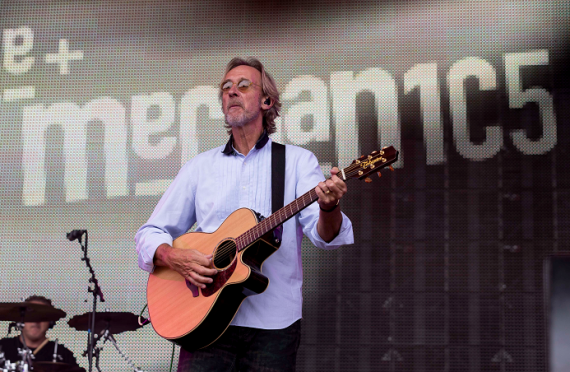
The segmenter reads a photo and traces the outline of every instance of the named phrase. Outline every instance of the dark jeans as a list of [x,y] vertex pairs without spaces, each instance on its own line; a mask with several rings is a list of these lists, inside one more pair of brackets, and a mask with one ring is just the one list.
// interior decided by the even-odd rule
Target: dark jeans
[[204,372],[208,371],[233,372],[255,371],[272,372],[294,372],[296,367],[296,355],[300,341],[301,321],[299,320],[287,328],[278,330],[267,330],[235,326],[230,326],[218,340],[208,347],[192,352],[181,349],[177,372]]

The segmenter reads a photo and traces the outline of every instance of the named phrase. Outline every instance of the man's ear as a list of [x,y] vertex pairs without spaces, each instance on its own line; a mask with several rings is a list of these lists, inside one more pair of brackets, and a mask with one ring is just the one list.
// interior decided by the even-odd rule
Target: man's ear
[[266,97],[262,98],[261,106],[262,110],[269,110],[273,105],[273,103],[270,97]]

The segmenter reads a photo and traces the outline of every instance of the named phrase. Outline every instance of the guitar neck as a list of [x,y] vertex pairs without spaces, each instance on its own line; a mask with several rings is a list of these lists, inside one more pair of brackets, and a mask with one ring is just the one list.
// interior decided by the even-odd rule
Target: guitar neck
[[[289,204],[280,209],[247,231],[235,239],[239,251],[247,247],[266,234],[282,224],[317,200],[318,196],[314,188],[306,193]],[[374,151],[367,157],[363,155],[349,166],[341,170],[337,175],[345,182],[350,178],[363,179],[367,182],[372,182],[367,176],[373,172],[377,172],[381,169],[389,166],[393,170],[390,165],[396,161],[398,157],[398,152],[392,146],[388,146],[379,151]]]
[[[314,188],[306,193],[289,204],[283,207],[268,217],[263,220],[258,224],[241,235],[236,240],[238,250],[242,250],[266,234],[282,224],[313,203],[319,198]],[[351,167],[342,170],[345,172]],[[343,179],[346,183],[347,178],[343,177]],[[341,172],[337,175],[341,176]]]

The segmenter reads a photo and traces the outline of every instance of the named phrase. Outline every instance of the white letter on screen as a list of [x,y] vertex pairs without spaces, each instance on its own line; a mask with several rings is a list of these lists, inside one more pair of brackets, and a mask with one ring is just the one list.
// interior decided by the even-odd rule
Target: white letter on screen
[[66,192],[66,202],[72,202],[87,199],[87,170],[86,147],[86,131],[87,117],[84,110],[74,103],[57,103],[48,108],[44,105],[38,105],[24,107],[23,114],[22,134],[23,142],[23,156],[22,160],[24,173],[23,194],[23,205],[40,205],[45,203],[45,187],[46,183],[45,164],[45,132],[50,125],[60,125],[64,132],[64,144],[65,170],[64,181]]
[[426,146],[426,161],[427,165],[441,164],[445,162],[443,125],[440,102],[440,92],[437,74],[437,63],[429,63],[415,65],[408,71],[404,74],[404,91],[406,95],[418,87],[420,91],[420,102],[422,113],[424,142]]
[[[26,26],[24,26],[17,29],[5,29],[3,33],[3,53],[4,51],[3,65],[4,69],[13,74],[22,74],[28,71],[32,66],[34,62],[34,57],[30,56],[16,59],[16,57],[21,57],[26,55],[33,47],[33,33],[32,29]],[[22,38],[22,44],[16,44],[16,40],[20,37]]]
[[[150,135],[166,131],[171,127],[174,122],[175,114],[175,101],[171,94],[166,92],[161,92],[148,95],[132,96],[131,115],[131,119],[133,134],[133,148],[136,154],[144,159],[159,159],[167,157],[173,150],[176,144],[176,137],[161,137],[156,144],[151,144],[149,140]],[[160,117],[148,120],[148,110],[153,106],[158,106],[160,109]]]
[[[329,119],[328,91],[326,86],[322,80],[313,76],[305,75],[297,77],[290,81],[285,88],[283,95],[283,100],[294,100],[302,92],[307,91],[310,93],[311,101],[298,102],[292,105],[286,113],[284,117],[284,123],[288,139],[294,144],[299,145],[303,145],[313,141],[329,141],[330,124]],[[306,116],[312,116],[313,122],[313,127],[311,131],[303,131],[301,127],[302,118]]]
[[360,73],[354,78],[353,71],[335,72],[331,73],[331,91],[333,99],[333,112],[335,123],[339,165],[344,166],[360,156],[358,133],[356,122],[356,97],[359,92],[368,91],[374,94],[378,120],[378,137],[379,147],[393,146],[400,151],[399,161],[395,163],[393,167],[403,167],[403,154],[400,145],[400,127],[397,100],[397,90],[395,81],[387,71],[376,68],[371,68]]
[[105,185],[108,198],[128,195],[127,177],[128,173],[127,140],[126,114],[124,106],[116,100],[108,97],[104,97],[91,101],[84,106],[84,110],[88,121],[99,120],[103,123],[105,136],[104,149],[106,159],[105,166]]
[[199,107],[205,105],[208,109],[210,118],[215,119],[220,119],[224,118],[220,102],[218,98],[218,88],[210,86],[198,86],[185,93],[181,100],[180,107],[180,138],[182,146],[182,152],[181,163],[184,164],[198,154],[198,142],[196,124],[197,126],[197,112]]
[[494,68],[486,61],[482,59],[474,57],[468,57],[453,64],[448,74],[448,80],[450,99],[450,106],[453,125],[453,135],[458,153],[467,159],[479,161],[491,158],[499,152],[503,144],[502,137],[502,129],[496,126],[485,128],[486,138],[484,143],[477,145],[471,142],[469,132],[469,128],[467,118],[467,105],[465,97],[465,91],[464,82],[468,77],[473,76],[479,80],[479,89],[484,91],[496,89],[496,73]]
[[551,95],[545,88],[534,87],[522,90],[522,78],[520,75],[520,70],[521,66],[527,66],[548,65],[549,61],[548,50],[537,50],[535,51],[520,53],[509,53],[505,55],[505,68],[510,107],[518,109],[522,108],[529,102],[534,102],[538,105],[543,132],[542,138],[535,141],[529,139],[525,134],[523,129],[514,130],[511,135],[514,144],[523,154],[530,155],[535,155],[544,154],[551,150],[557,144],[557,131],[553,100]]

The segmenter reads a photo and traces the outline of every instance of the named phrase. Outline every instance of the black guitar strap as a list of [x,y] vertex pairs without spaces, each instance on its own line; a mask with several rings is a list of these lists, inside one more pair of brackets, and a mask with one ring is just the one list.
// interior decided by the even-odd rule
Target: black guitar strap
[[272,166],[271,170],[272,180],[272,214],[284,206],[285,171],[285,145],[274,142],[272,142]]

